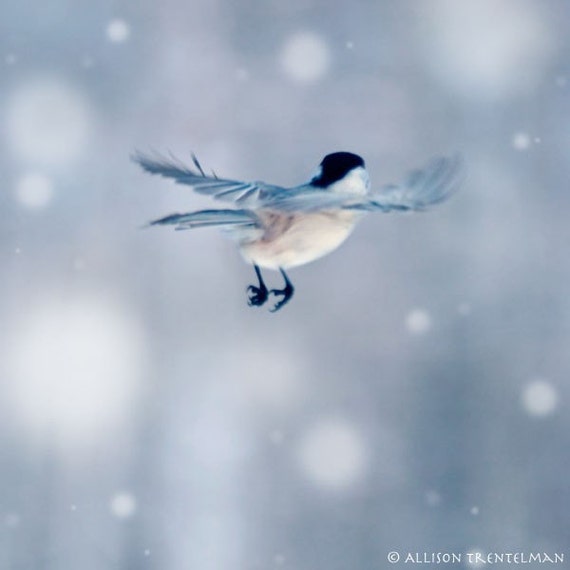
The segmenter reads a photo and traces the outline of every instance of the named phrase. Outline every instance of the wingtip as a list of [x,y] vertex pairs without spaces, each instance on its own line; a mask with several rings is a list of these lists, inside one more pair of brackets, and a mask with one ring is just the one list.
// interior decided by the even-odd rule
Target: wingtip
[[449,159],[450,166],[449,168],[453,176],[452,185],[454,188],[455,192],[464,181],[467,175],[467,166],[465,158],[463,154],[458,152],[450,156]]
[[[148,152],[141,151],[140,149],[134,149],[130,155],[130,159],[136,163],[144,167],[146,163],[150,165],[150,164],[157,163],[166,159],[164,157],[159,151],[152,147],[151,147]],[[169,153],[174,160],[176,158],[169,152]]]
[[466,174],[466,166],[464,157],[462,153],[457,152],[444,158],[446,163],[444,178],[441,182],[441,196],[439,201],[443,202],[457,193],[464,181]]
[[131,161],[137,164],[140,164],[144,157],[143,153],[137,149],[135,149],[130,153],[129,157]]
[[422,212],[449,199],[459,190],[464,178],[465,167],[463,155],[459,152],[448,155],[443,155],[433,158],[423,170],[412,172],[412,185],[419,183],[419,192],[417,196],[417,201],[412,210]]
[[464,171],[466,166],[466,162],[463,153],[459,152],[456,152],[445,157],[451,170],[458,172]]
[[154,161],[151,155],[142,151],[136,149],[131,152],[130,156],[130,160],[134,163],[141,167],[143,170],[148,171],[150,167]]

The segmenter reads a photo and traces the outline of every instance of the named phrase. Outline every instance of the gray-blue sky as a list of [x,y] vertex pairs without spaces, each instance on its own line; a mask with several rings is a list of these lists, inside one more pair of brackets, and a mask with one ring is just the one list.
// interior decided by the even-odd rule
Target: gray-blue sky
[[[0,26],[0,284],[1,338],[0,381],[0,568],[322,568],[382,568],[388,551],[563,550],[567,545],[568,386],[568,227],[569,7],[561,1],[312,2],[205,1],[125,2],[2,2]],[[346,149],[363,155],[374,185],[394,181],[436,154],[461,151],[469,168],[465,186],[451,201],[426,214],[369,216],[341,250],[290,274],[298,289],[292,304],[276,315],[246,307],[245,287],[254,277],[230,243],[215,231],[181,232],[139,229],[148,219],[209,204],[189,190],[143,174],[129,159],[130,152],[155,148],[189,159],[192,151],[220,175],[292,185],[310,178],[325,153]]]

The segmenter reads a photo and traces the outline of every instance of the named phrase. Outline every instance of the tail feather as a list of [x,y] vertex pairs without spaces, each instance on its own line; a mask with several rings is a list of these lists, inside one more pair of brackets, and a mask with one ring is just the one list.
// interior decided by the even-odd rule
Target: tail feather
[[175,213],[156,220],[151,221],[148,225],[175,225],[177,230],[191,229],[201,227],[224,226],[251,228],[258,227],[258,218],[251,210],[221,209],[214,210],[204,210],[186,213]]

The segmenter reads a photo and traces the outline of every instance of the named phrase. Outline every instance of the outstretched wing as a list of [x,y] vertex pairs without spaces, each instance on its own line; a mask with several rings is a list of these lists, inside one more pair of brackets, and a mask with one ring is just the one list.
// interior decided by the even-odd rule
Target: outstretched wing
[[206,175],[196,157],[192,155],[195,171],[182,164],[174,158],[166,159],[162,157],[152,158],[137,152],[132,158],[147,172],[172,179],[179,183],[191,186],[196,192],[253,209],[265,208],[288,212],[312,212],[334,208],[368,211],[421,211],[444,200],[458,188],[463,174],[463,163],[459,156],[435,158],[425,168],[411,172],[402,185],[389,185],[360,197],[350,193],[332,192],[309,184],[288,189],[259,182],[243,182]]
[[379,210],[384,212],[397,211],[421,211],[446,199],[457,190],[464,176],[464,170],[463,159],[458,155],[448,157],[438,157],[429,162],[423,169],[412,171],[401,185],[388,185],[377,191],[371,192],[367,199],[360,204],[346,207],[353,209],[359,209],[369,211]]
[[169,215],[162,218],[151,221],[148,225],[174,225],[176,230],[183,230],[204,227],[218,226],[227,227],[235,227],[241,229],[252,229],[261,227],[259,220],[252,211],[243,209],[221,209],[219,210],[204,210],[186,213],[178,213]]
[[196,157],[192,155],[193,164],[196,170],[187,167],[173,157],[169,159],[159,156],[152,158],[138,152],[132,156],[133,161],[139,164],[146,172],[172,179],[178,183],[191,186],[193,190],[201,194],[208,195],[216,199],[236,203],[242,205],[253,206],[272,196],[285,192],[284,188],[266,184],[262,182],[245,182],[219,178],[214,174],[210,176],[206,175]]
[[463,176],[463,163],[459,156],[434,158],[424,169],[412,171],[401,185],[390,185],[361,196],[356,196],[352,193],[331,192],[308,184],[269,196],[263,201],[262,207],[291,212],[295,211],[308,212],[337,208],[353,210],[390,212],[395,211],[421,211],[446,199],[458,188]]

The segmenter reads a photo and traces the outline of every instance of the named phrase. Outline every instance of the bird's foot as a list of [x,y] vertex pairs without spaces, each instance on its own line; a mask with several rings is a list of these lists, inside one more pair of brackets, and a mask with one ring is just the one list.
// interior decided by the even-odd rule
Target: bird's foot
[[262,285],[258,287],[251,284],[247,289],[248,295],[248,306],[261,306],[267,301],[269,292],[265,285],[261,284]]
[[276,312],[282,308],[293,296],[294,291],[293,287],[288,281],[283,289],[274,289],[270,290],[270,293],[276,296],[282,296],[282,299],[279,300],[269,312]]

